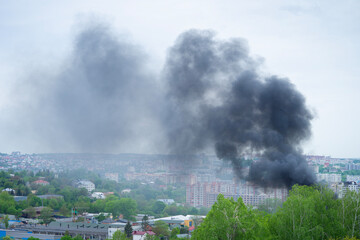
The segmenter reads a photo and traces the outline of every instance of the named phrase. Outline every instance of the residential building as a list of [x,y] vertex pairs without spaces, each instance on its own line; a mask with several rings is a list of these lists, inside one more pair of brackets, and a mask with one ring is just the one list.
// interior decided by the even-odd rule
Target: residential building
[[324,181],[328,183],[332,183],[341,182],[341,174],[332,174],[322,173],[318,173],[317,175],[316,173],[317,181],[319,182]]
[[170,205],[174,203],[175,203],[174,199],[158,199],[156,200],[164,203],[167,205]]
[[131,192],[131,189],[123,189],[121,192],[121,194],[127,194]]
[[192,206],[197,207],[203,206],[207,207],[211,207],[216,201],[219,194],[223,194],[225,198],[232,198],[236,200],[240,197],[242,198],[243,202],[247,205],[257,206],[263,203],[265,199],[272,198],[280,199],[281,201],[285,201],[289,192],[286,188],[270,188],[264,189],[257,186],[253,184],[246,182],[237,183],[221,182],[213,182],[211,183],[199,183],[190,185],[187,185],[186,192],[186,203]]
[[61,238],[61,236],[60,235],[50,234],[35,234],[31,232],[26,232],[19,230],[0,230],[0,238],[2,238],[6,236],[10,237],[11,239],[20,240],[25,240],[30,238],[31,237],[36,238],[42,240],[60,240]]
[[343,198],[348,191],[352,191],[359,192],[359,185],[354,181],[347,181],[349,182],[344,182],[334,183],[330,185],[330,187],[339,198]]
[[[79,235],[83,237],[83,239],[91,239],[102,240],[109,239],[109,228],[111,228],[113,233],[117,230],[124,231],[124,227],[119,225],[113,224],[100,224],[77,222],[51,222],[49,225],[33,224],[20,225],[16,227],[23,232],[30,232],[33,234],[49,234],[57,236],[55,239],[59,239],[67,233],[72,237]],[[51,238],[45,238],[48,239],[53,239]]]
[[92,197],[96,199],[105,199],[105,197],[104,193],[100,192],[95,192],[93,193],[92,193],[91,197]]
[[81,180],[79,181],[78,181],[76,185],[77,185],[78,188],[84,188],[89,192],[93,192],[91,191],[95,190],[95,184],[90,181],[86,180]]

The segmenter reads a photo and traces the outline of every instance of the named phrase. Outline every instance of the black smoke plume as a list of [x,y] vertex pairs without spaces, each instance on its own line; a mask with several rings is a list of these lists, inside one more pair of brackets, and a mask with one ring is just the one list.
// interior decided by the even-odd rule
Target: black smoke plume
[[[213,145],[218,158],[231,162],[238,177],[246,179],[262,186],[284,186],[289,187],[295,184],[312,184],[315,179],[301,153],[300,143],[310,137],[312,115],[305,105],[305,99],[288,80],[275,76],[263,77],[258,73],[259,63],[250,57],[246,43],[244,40],[217,41],[213,32],[192,30],[182,34],[170,51],[165,68],[165,80],[167,81],[169,101],[171,105],[168,136],[170,149],[174,149],[178,154],[193,152],[203,149],[209,144]],[[259,161],[253,162],[248,173],[244,176],[242,156],[249,152],[255,153],[261,156]]]
[[[112,32],[106,24],[92,22],[77,35],[71,55],[59,68],[50,69],[51,74],[32,74],[17,86],[15,96],[24,101],[16,102],[15,107],[1,116],[0,121],[2,133],[7,132],[7,142],[11,142],[15,146],[25,145],[40,151],[105,152],[118,152],[143,151],[142,141],[151,142],[144,151],[159,152],[165,149],[155,147],[160,142],[167,142],[166,148],[168,152],[182,157],[213,149],[220,159],[231,162],[238,177],[243,178],[263,186],[290,186],[294,184],[310,184],[314,182],[314,177],[301,153],[300,144],[310,136],[312,115],[306,107],[304,98],[288,80],[276,76],[264,77],[258,72],[262,62],[249,56],[247,42],[239,38],[223,41],[217,40],[213,31],[191,30],[181,34],[169,51],[163,72],[160,77],[147,70],[147,58],[140,48]],[[250,152],[257,154],[261,158],[252,164],[248,174],[244,170],[243,155]]]

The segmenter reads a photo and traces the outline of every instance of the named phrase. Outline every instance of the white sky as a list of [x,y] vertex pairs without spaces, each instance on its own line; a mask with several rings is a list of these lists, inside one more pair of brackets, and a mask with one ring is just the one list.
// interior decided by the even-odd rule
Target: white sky
[[[313,137],[305,146],[305,153],[311,154],[328,155],[335,157],[360,157],[360,78],[360,0],[332,0],[321,1],[311,0],[294,1],[268,0],[253,0],[245,1],[237,0],[207,1],[185,0],[120,1],[63,0],[59,1],[39,0],[35,1],[23,0],[10,1],[0,0],[0,109],[12,104],[10,88],[16,79],[24,76],[32,69],[55,66],[58,62],[69,54],[74,36],[81,23],[91,16],[107,21],[118,34],[124,34],[144,49],[151,58],[152,67],[156,70],[160,70],[165,58],[167,48],[172,45],[177,36],[184,31],[193,28],[215,30],[220,38],[242,37],[248,40],[252,55],[264,57],[266,72],[288,77],[306,97],[307,103],[316,113],[316,118],[313,122]],[[6,145],[6,139],[11,136],[0,135],[0,152],[9,152],[17,150],[25,152],[34,152],[39,150],[26,145]],[[0,125],[0,131],[7,127]]]

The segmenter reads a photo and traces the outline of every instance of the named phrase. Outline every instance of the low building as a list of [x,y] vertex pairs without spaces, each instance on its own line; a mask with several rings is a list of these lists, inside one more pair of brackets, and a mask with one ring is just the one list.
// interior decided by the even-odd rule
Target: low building
[[173,225],[178,225],[182,227],[186,227],[190,228],[190,227],[194,226],[194,219],[197,218],[205,218],[205,216],[201,216],[187,215],[186,216],[182,215],[177,215],[175,216],[166,217],[162,218],[159,218],[149,221],[150,225],[151,223],[155,223],[157,221],[162,221],[168,224],[171,229]]
[[91,196],[94,198],[99,199],[105,199],[105,197],[104,193],[100,192],[94,192],[94,194],[93,192]]
[[53,234],[36,234],[31,232],[27,232],[19,230],[0,230],[0,238],[2,238],[6,236],[8,236],[12,239],[21,240],[26,240],[30,238],[30,237],[37,238],[41,240],[60,240],[61,236]]
[[123,189],[121,192],[121,194],[126,194],[131,192],[131,189]]
[[122,231],[123,233],[124,229],[122,226],[111,224],[98,224],[78,222],[51,222],[49,225],[29,224],[19,226],[14,230],[20,230],[24,232],[30,232],[34,234],[48,234],[57,236],[56,240],[61,238],[66,232],[72,237],[79,235],[85,239],[91,239],[104,240],[112,237],[108,237],[108,229],[110,228]]
[[175,203],[174,199],[158,199],[156,200],[162,202],[167,205],[171,205],[171,204]]
[[2,192],[6,192],[11,195],[15,195],[15,190],[11,188],[6,188],[2,190]]

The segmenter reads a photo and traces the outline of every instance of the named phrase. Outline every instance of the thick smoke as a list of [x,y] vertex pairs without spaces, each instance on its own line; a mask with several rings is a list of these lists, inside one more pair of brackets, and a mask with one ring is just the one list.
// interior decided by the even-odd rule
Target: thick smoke
[[[177,154],[181,160],[196,153],[213,149],[219,158],[231,162],[237,176],[264,186],[290,186],[294,184],[310,184],[314,182],[314,177],[301,154],[300,144],[310,136],[310,122],[312,115],[306,107],[304,98],[288,80],[274,76],[264,78],[258,71],[261,62],[250,57],[246,41],[238,38],[220,42],[211,31],[190,30],[180,35],[174,46],[170,48],[162,74],[160,84],[155,75],[146,70],[146,57],[139,48],[113,33],[106,25],[93,23],[86,27],[77,35],[72,53],[59,69],[50,74],[33,74],[16,89],[24,100],[7,114],[8,118],[17,120],[7,122],[6,126],[11,133],[29,137],[21,140],[38,149],[48,149],[45,151],[109,152],[144,151],[140,145],[143,140],[155,144],[146,146],[147,151],[160,152],[163,148],[150,148],[160,142],[167,142],[168,153]],[[253,163],[248,174],[244,170],[243,155],[250,152],[262,157]]]
[[124,141],[131,141],[141,123],[149,113],[147,109],[151,106],[150,97],[155,95],[155,87],[154,82],[144,69],[145,57],[136,47],[115,37],[106,26],[96,25],[87,28],[77,37],[70,65],[59,76],[53,94],[53,104],[56,115],[60,117],[62,126],[71,134],[76,143],[83,149],[93,149],[99,151],[108,148],[113,149]]
[[[191,30],[182,34],[170,51],[165,69],[165,78],[167,82],[169,97],[172,104],[171,113],[172,119],[168,121],[170,129],[168,133],[170,149],[175,149],[179,153],[186,153],[203,149],[208,144],[212,144],[219,158],[231,162],[238,177],[243,178],[263,186],[291,186],[295,184],[311,184],[315,181],[313,173],[309,169],[299,147],[300,143],[310,136],[312,115],[306,107],[304,98],[287,79],[283,79],[275,76],[267,77],[261,77],[258,72],[258,62],[253,60],[249,55],[247,46],[243,40],[217,41],[212,32]],[[252,164],[248,174],[244,175],[242,156],[248,152],[256,153],[261,156],[260,160]]]

